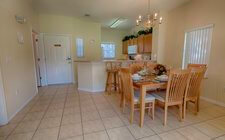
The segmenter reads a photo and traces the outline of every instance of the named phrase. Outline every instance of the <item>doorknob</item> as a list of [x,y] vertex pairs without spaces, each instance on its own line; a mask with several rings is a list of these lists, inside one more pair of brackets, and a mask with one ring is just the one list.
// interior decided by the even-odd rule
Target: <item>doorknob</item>
[[72,60],[69,56],[66,60]]

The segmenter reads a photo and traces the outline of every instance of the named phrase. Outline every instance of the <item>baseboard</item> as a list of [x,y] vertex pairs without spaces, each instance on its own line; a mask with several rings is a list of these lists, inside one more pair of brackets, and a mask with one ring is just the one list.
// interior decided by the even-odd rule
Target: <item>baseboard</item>
[[38,93],[37,92],[25,102],[13,115],[9,117],[8,122],[10,122],[16,115],[18,113],[32,100]]
[[211,99],[210,99],[206,97],[201,96],[200,99],[204,100],[209,102],[220,106],[225,107],[225,103],[221,102]]
[[95,93],[100,92],[104,92],[105,90],[106,89],[93,90],[81,88],[78,88],[78,90],[83,91]]

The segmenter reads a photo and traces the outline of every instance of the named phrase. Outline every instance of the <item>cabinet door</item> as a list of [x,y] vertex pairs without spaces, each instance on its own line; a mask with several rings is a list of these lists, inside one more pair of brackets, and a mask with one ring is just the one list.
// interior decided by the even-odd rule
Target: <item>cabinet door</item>
[[152,34],[148,34],[144,36],[144,52],[147,53],[151,53],[152,51]]
[[137,41],[138,42],[136,37],[135,39],[134,37],[133,41],[133,45],[137,45]]
[[128,41],[123,41],[122,52],[124,54],[128,54]]
[[139,53],[144,53],[144,36],[142,35],[137,38],[138,54]]

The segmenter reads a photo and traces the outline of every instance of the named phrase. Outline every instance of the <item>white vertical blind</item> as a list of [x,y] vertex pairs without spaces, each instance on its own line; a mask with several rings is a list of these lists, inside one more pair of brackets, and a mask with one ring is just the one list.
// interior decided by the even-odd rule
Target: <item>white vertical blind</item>
[[115,44],[113,43],[103,43],[101,44],[103,57],[105,59],[110,59],[115,58]]
[[186,68],[189,63],[196,64],[208,64],[209,62],[211,46],[212,36],[213,29],[214,25],[210,25],[208,26],[203,27],[195,29],[194,29],[185,33],[184,51],[183,56],[183,68]]
[[83,39],[79,38],[77,38],[76,41],[76,47],[77,53],[77,57],[84,57],[84,50]]

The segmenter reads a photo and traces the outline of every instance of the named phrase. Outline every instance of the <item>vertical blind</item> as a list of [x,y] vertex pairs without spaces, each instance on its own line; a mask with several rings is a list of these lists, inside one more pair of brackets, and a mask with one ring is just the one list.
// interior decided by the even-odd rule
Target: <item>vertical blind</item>
[[209,63],[210,51],[211,47],[212,35],[214,25],[209,25],[207,26],[195,29],[192,30],[185,33],[184,51],[183,56],[183,68],[186,68],[189,63],[196,64],[207,64]]
[[84,56],[84,52],[83,39],[79,38],[77,38],[76,41],[77,57],[83,57]]
[[113,43],[103,43],[101,44],[103,56],[104,59],[110,59],[115,58],[115,44]]

